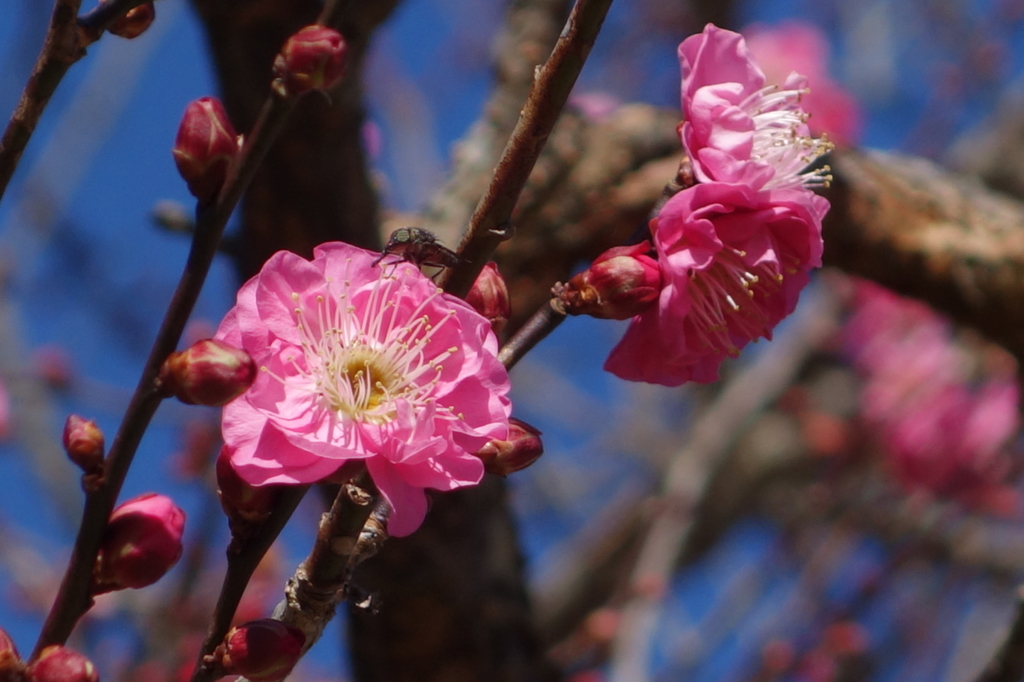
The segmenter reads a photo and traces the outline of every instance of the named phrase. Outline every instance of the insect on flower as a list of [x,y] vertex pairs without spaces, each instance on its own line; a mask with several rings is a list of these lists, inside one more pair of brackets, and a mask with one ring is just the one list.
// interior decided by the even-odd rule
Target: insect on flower
[[404,227],[396,230],[392,233],[380,256],[374,261],[373,265],[378,265],[387,257],[392,256],[396,259],[384,264],[392,265],[402,262],[409,262],[417,266],[422,266],[442,268],[451,267],[457,264],[461,261],[460,257],[454,252],[442,245],[432,233],[424,229],[415,227]]

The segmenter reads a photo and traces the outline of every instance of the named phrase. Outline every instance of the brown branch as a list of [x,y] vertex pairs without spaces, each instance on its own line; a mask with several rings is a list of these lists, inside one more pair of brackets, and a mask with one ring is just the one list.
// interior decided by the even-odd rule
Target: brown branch
[[832,161],[836,181],[827,194],[833,206],[825,221],[825,261],[848,272],[869,278],[902,294],[921,299],[960,322],[977,329],[1024,360],[1024,268],[1024,205],[981,186],[975,179],[953,174],[926,160],[876,152],[836,152]]
[[459,296],[464,296],[497,246],[510,236],[512,212],[535,164],[565,104],[598,34],[612,0],[577,0],[551,55],[537,73],[533,87],[511,136],[499,161],[487,191],[479,202],[459,247],[463,263],[447,272],[442,285],[445,290]]
[[84,49],[80,42],[77,18],[81,0],[57,0],[43,47],[17,106],[8,123],[0,141],[0,201],[3,196],[24,151],[52,95],[70,66],[84,55]]
[[214,679],[214,668],[206,658],[222,641],[230,628],[232,620],[252,575],[267,552],[308,490],[310,486],[287,486],[282,488],[271,516],[235,551],[228,551],[228,565],[210,626],[202,647],[196,667],[190,682],[209,682]]
[[506,369],[511,369],[522,357],[559,326],[566,319],[566,313],[556,310],[552,305],[548,304],[540,307],[537,311],[500,350],[498,359],[505,365]]

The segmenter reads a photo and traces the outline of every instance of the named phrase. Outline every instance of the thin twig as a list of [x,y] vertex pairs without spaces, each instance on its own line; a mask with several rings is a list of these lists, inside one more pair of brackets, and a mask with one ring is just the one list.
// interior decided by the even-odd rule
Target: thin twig
[[150,0],[109,0],[99,3],[96,7],[79,18],[77,23],[83,32],[83,39],[89,42],[94,42],[118,19],[134,8],[144,4]]
[[77,14],[82,0],[56,0],[49,28],[42,49],[16,108],[9,121],[0,142],[0,201],[3,196],[24,151],[53,93],[70,66],[84,55],[84,50],[80,43],[77,22]]
[[284,486],[278,497],[276,505],[270,517],[259,528],[237,551],[228,553],[228,565],[210,626],[200,654],[199,660],[193,673],[192,682],[214,680],[212,667],[205,664],[204,657],[215,649],[222,641],[230,628],[232,620],[252,575],[309,488],[305,486]]
[[1008,630],[1005,640],[986,667],[974,682],[1020,682],[1024,677],[1024,586],[1019,586],[1016,592],[1017,603],[1014,619]]
[[[271,96],[267,101],[253,129],[245,139],[237,164],[214,202],[198,210],[195,235],[183,273],[163,321],[141,377],[107,457],[103,485],[87,496],[81,525],[63,583],[41,632],[33,653],[33,659],[46,646],[65,642],[79,619],[91,606],[90,588],[92,571],[102,534],[140,441],[162,398],[154,384],[164,361],[176,348],[216,253],[226,224],[244,191],[294,107],[295,100]],[[333,11],[333,3],[329,3],[323,14]]]
[[510,221],[513,209],[541,152],[565,104],[599,32],[612,0],[577,0],[560,37],[548,60],[537,71],[535,82],[515,128],[495,169],[491,183],[477,206],[459,248],[463,263],[449,271],[442,285],[445,290],[459,296],[464,296],[497,246],[511,235],[512,227]]
[[497,358],[510,370],[524,355],[545,338],[565,320],[567,314],[557,311],[549,302],[537,310],[534,314],[501,349]]

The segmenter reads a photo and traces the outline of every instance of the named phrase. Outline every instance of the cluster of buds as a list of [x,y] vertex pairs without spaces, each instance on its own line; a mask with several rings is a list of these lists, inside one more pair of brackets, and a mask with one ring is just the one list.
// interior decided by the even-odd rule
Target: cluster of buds
[[203,97],[192,102],[187,106],[179,127],[173,151],[173,155],[179,172],[187,184],[189,190],[201,204],[209,203],[217,196],[227,177],[239,152],[240,140],[233,127],[221,102],[214,97]]
[[475,455],[483,461],[486,471],[503,477],[526,468],[534,463],[543,453],[543,446],[540,431],[528,424],[515,418],[509,418],[508,440],[491,440]]
[[164,363],[159,376],[160,389],[168,395],[173,395],[184,403],[211,406],[222,406],[245,392],[257,377],[255,364],[247,352],[215,339],[205,339],[197,342],[185,350],[171,354]]
[[255,487],[247,483],[238,475],[230,461],[230,450],[226,446],[221,449],[215,466],[219,497],[222,507],[228,518],[232,536],[239,539],[244,539],[252,529],[263,523],[270,515],[279,489],[276,485]]
[[93,575],[93,595],[122,589],[145,587],[158,581],[179,559],[183,549],[181,540],[186,514],[167,497],[153,493],[146,493],[124,503],[114,510],[103,536]]
[[645,311],[658,299],[662,284],[662,275],[657,261],[650,254],[653,248],[648,240],[639,244],[612,248],[597,257],[587,270],[574,276],[567,284],[559,284],[552,290],[558,305],[566,314],[579,315],[584,314],[599,318],[622,320],[629,319]]
[[343,77],[346,65],[347,45],[340,33],[334,29],[312,24],[302,29],[289,38],[274,61],[272,88],[280,97],[293,97],[312,90],[328,90],[337,84]]
[[215,666],[223,673],[243,676],[251,682],[276,682],[285,678],[301,657],[306,638],[302,630],[273,619],[261,619],[242,624],[229,631],[224,640],[214,653]]
[[484,317],[490,321],[494,334],[499,334],[506,325],[511,314],[511,306],[508,288],[495,263],[489,262],[483,268],[474,283],[465,300]]
[[146,2],[131,9],[109,26],[107,31],[112,34],[127,39],[134,39],[146,31],[155,19],[155,10],[153,2]]
[[72,414],[67,419],[63,430],[62,441],[65,450],[70,460],[82,469],[85,475],[91,478],[102,477],[105,445],[103,432],[93,420],[86,419],[78,415]]

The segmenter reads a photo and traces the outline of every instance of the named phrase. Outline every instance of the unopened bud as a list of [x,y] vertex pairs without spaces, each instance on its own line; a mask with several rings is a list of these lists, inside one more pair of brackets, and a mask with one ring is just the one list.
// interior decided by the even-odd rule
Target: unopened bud
[[99,682],[99,675],[93,663],[83,655],[59,645],[51,645],[42,650],[38,658],[28,666],[26,671],[28,682]]
[[202,203],[207,203],[216,197],[221,188],[238,153],[239,147],[238,137],[221,102],[214,97],[203,97],[192,102],[187,106],[179,127],[173,153],[178,170],[188,186],[190,192]]
[[64,427],[62,439],[63,445],[70,459],[87,474],[96,474],[102,471],[104,456],[104,435],[95,421],[86,419],[78,415],[72,414],[67,419]]
[[220,649],[220,662],[226,673],[244,676],[251,682],[276,682],[286,677],[299,660],[306,637],[301,630],[273,619],[262,619],[245,623],[232,629],[227,635]]
[[130,10],[124,15],[117,19],[107,30],[111,34],[127,39],[134,39],[146,31],[155,19],[155,10],[153,2],[147,2]]
[[484,317],[490,321],[495,334],[499,334],[506,324],[511,314],[511,306],[508,288],[495,263],[489,261],[481,271],[474,283],[465,300]]
[[245,536],[248,529],[260,524],[268,518],[271,512],[279,490],[278,486],[253,486],[244,481],[237,473],[230,461],[231,450],[225,445],[221,450],[215,465],[219,496],[222,507],[227,515],[232,533],[235,537]]
[[115,509],[103,536],[94,574],[94,594],[129,588],[140,588],[155,583],[177,562],[183,552],[181,539],[186,515],[168,497],[153,493],[146,493],[126,502]]
[[509,418],[508,440],[491,440],[475,455],[483,461],[486,472],[503,476],[525,469],[536,461],[543,453],[543,445],[540,438],[541,432],[527,423],[515,418]]
[[8,634],[2,629],[0,629],[0,680],[17,680],[21,679],[21,672],[24,668],[24,664],[21,660],[16,647]]
[[600,255],[587,270],[575,276],[565,285],[556,285],[553,292],[566,313],[576,315],[584,314],[599,318],[625,320],[641,313],[656,301],[661,291],[661,273],[657,261],[649,255],[652,246],[646,241],[640,244],[613,248]]
[[164,363],[159,378],[162,390],[169,395],[174,395],[184,403],[211,406],[221,406],[238,397],[248,389],[256,377],[256,365],[246,351],[216,339],[204,339],[181,351],[172,353]]
[[333,29],[317,25],[312,25],[301,29],[289,38],[274,61],[272,89],[282,97],[296,96],[311,90],[327,90],[337,84],[343,77],[346,65],[347,44],[339,32]]

